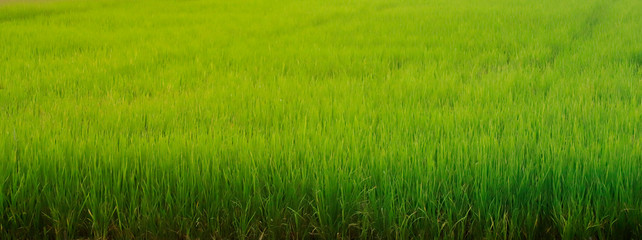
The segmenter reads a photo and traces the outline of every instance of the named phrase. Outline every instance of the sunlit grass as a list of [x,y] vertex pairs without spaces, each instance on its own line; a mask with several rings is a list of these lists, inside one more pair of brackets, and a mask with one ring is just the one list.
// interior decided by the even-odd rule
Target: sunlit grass
[[252,239],[427,238],[630,239],[642,236],[642,3],[634,0],[538,0],[434,0],[271,1],[267,0],[213,1],[69,1],[46,2],[0,4],[0,238],[248,238]]

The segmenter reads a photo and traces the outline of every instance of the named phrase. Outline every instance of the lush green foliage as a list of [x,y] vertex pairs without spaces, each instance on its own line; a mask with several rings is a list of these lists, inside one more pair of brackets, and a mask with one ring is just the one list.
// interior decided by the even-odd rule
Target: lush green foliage
[[411,238],[642,238],[642,2],[635,0],[301,0],[71,1],[47,3],[16,3],[0,5],[0,237],[177,238]]

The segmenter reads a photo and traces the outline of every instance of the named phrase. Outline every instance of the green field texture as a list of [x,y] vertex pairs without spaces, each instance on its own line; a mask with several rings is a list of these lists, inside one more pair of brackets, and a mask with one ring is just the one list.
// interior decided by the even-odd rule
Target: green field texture
[[85,0],[0,3],[0,239],[25,238],[162,239],[642,239],[642,0],[252,0]]

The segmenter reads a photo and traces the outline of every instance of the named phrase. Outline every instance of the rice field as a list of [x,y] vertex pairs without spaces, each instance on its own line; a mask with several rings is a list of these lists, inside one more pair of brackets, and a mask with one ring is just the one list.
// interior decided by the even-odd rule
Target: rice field
[[61,0],[28,2],[0,2],[0,239],[638,239],[642,236],[642,1],[633,0],[204,0]]

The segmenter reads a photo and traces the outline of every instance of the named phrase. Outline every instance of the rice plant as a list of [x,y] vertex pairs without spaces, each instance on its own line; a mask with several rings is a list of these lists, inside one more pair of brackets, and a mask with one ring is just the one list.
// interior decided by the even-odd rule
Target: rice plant
[[0,239],[15,239],[418,239],[638,239],[642,237],[642,29],[642,2],[633,0],[281,0],[237,0],[60,0],[27,2],[0,2]]

